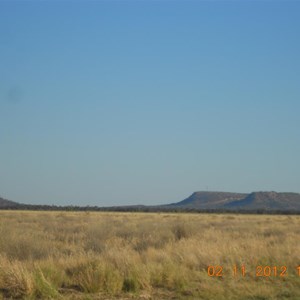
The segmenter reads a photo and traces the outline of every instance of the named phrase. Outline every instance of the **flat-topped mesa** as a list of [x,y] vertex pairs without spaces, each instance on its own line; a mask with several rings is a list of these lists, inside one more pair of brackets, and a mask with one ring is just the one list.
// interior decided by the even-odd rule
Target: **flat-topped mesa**
[[216,192],[206,191],[198,191],[200,192],[195,192],[187,198],[177,203],[174,203],[170,205],[180,208],[195,209],[211,209],[240,210],[272,210],[270,211],[279,210],[291,210],[300,211],[300,194],[294,193],[279,193],[272,191],[265,191],[253,192],[249,194],[243,193]]
[[273,191],[271,192],[254,192],[250,194],[242,200],[238,201],[228,204],[228,207],[232,208],[241,209],[253,209],[276,210],[300,210],[300,194],[294,193],[277,193]]
[[205,191],[197,191],[199,192],[194,192],[192,195],[185,199],[179,202],[174,204],[174,205],[179,206],[183,206],[196,208],[201,209],[210,209],[219,208],[226,204],[231,202],[235,200],[239,200],[244,198],[248,194],[238,193],[223,192]]

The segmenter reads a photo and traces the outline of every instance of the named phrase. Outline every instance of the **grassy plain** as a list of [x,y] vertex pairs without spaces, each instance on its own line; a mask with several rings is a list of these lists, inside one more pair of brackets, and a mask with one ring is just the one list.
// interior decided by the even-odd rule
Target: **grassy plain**
[[[297,268],[300,263],[300,216],[205,214],[133,213],[63,212],[0,211],[0,299],[156,299],[236,299],[251,300],[282,299],[300,299],[300,279]],[[208,266],[222,266],[222,276],[208,276]],[[267,275],[271,266],[271,276],[256,276],[256,269],[259,265],[265,267],[261,273]],[[211,275],[219,272],[220,267],[210,268]],[[237,276],[233,275],[233,267],[237,265]],[[241,265],[245,266],[246,274],[242,275]],[[287,267],[286,274],[281,266]]]

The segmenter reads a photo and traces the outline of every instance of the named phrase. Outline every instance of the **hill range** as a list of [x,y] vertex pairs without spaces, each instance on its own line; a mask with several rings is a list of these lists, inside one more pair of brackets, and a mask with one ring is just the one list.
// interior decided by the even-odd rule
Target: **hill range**
[[249,194],[241,193],[215,192],[198,191],[200,192],[195,192],[187,198],[179,202],[170,204],[169,206],[194,209],[200,209],[232,210],[289,210],[300,211],[300,194],[296,193],[287,193],[265,192],[253,192]]
[[163,205],[150,206],[142,205],[115,206],[109,207],[85,206],[66,206],[44,205],[38,205],[22,204],[4,199],[0,197],[0,209],[53,210],[79,210],[112,211],[246,211],[253,212],[257,211],[270,212],[300,212],[300,194],[296,193],[278,193],[273,191],[269,192],[253,192],[249,194],[245,193],[215,192],[209,191],[200,191],[192,193],[194,194],[179,202]]

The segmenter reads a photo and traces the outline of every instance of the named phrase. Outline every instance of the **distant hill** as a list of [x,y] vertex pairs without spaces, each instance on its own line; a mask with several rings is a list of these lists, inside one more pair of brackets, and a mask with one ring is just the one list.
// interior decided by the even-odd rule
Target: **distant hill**
[[0,197],[0,208],[13,208],[19,206],[19,204],[15,202],[8,200],[4,199]]
[[246,196],[244,199],[243,199],[226,204],[226,207],[230,208],[241,209],[256,209],[275,210],[273,209],[280,210],[300,210],[300,194],[294,193],[287,193],[265,192],[254,192]]
[[190,208],[201,209],[214,209],[223,208],[226,204],[230,204],[234,201],[240,200],[246,197],[248,195],[246,194],[238,193],[220,192],[216,192],[201,191],[197,192],[194,192],[192,195],[185,199],[177,203],[173,203],[169,205],[173,206]]
[[190,209],[207,209],[230,210],[264,210],[268,211],[277,210],[283,211],[287,210],[292,211],[300,211],[300,194],[294,193],[278,193],[271,191],[273,192],[254,192],[249,194],[220,192],[196,192],[187,198],[179,202],[168,205],[174,207]]

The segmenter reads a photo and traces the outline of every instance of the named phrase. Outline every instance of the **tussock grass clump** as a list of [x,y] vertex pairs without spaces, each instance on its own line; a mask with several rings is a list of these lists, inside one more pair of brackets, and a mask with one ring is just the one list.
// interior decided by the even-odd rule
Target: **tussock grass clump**
[[45,276],[42,270],[38,270],[35,275],[34,279],[35,287],[34,294],[35,298],[42,299],[52,299],[59,298],[60,296],[56,286],[51,282],[52,281],[47,279],[47,276]]
[[25,265],[20,262],[16,261],[9,261],[6,257],[0,256],[0,289],[3,293],[5,297],[12,298],[24,298],[24,297],[32,294],[34,290],[34,286],[33,275],[27,269]]

